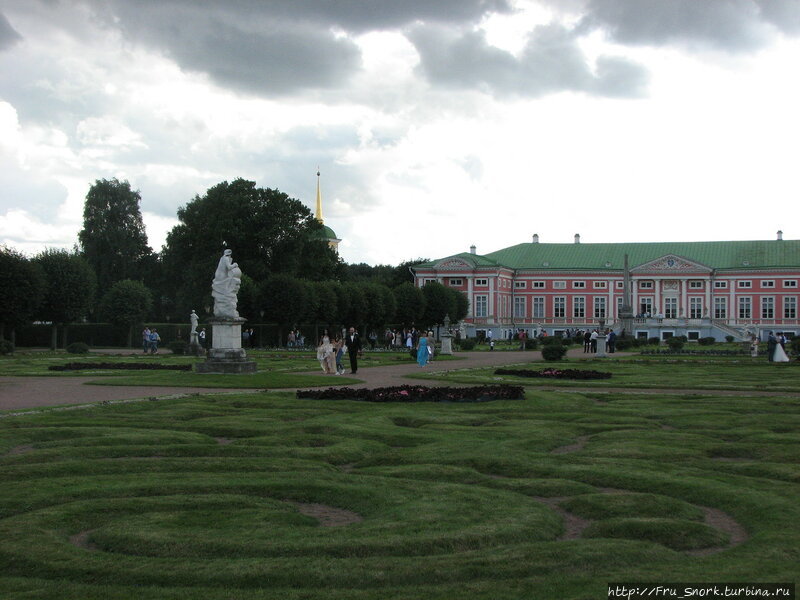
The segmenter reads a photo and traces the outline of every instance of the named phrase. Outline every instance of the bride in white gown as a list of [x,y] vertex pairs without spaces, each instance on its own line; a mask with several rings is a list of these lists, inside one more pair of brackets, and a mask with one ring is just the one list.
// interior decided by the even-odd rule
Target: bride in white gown
[[782,345],[779,343],[777,343],[773,355],[773,362],[789,362],[790,360],[785,351]]

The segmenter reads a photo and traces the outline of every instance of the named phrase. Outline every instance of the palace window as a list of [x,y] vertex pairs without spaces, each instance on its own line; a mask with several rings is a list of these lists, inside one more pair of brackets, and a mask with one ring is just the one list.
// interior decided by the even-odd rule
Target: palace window
[[616,281],[615,286],[618,289],[624,289],[624,281]]
[[604,297],[595,297],[593,301],[594,307],[593,313],[595,318],[606,318],[606,303],[607,299]]
[[553,288],[556,289],[566,289],[566,281],[554,281],[553,284]]
[[514,318],[524,318],[526,315],[526,297],[514,297]]
[[716,297],[714,300],[714,319],[727,319],[727,298],[723,297]]
[[715,289],[727,289],[728,287],[728,282],[726,281],[715,281],[714,284]]
[[669,319],[673,319],[677,318],[677,312],[678,298],[664,298],[664,314],[665,318]]
[[784,319],[797,319],[797,297],[785,297],[783,301],[784,311]]
[[689,283],[689,288],[692,289],[703,289],[704,287],[704,282],[701,280],[690,280]]
[[488,279],[475,279],[475,286],[481,287],[485,287],[488,286]]
[[545,297],[533,297],[532,302],[532,317],[535,319],[545,319]]
[[436,279],[434,278],[428,278],[424,279],[424,284],[433,283],[431,282],[436,282]]
[[639,289],[653,289],[654,285],[654,281],[640,281],[639,284]]
[[740,297],[738,300],[738,319],[748,319],[752,318],[752,302],[750,297]]
[[764,288],[774,288],[775,286],[775,281],[773,280],[762,280],[761,283],[761,287]]
[[690,298],[690,319],[701,319],[703,310],[703,298]]
[[585,288],[586,286],[584,281],[573,281],[573,288]]
[[553,313],[555,318],[564,318],[566,313],[566,297],[554,297],[553,302]]
[[737,282],[737,287],[740,288],[751,288],[752,286],[752,281],[748,280],[741,280]]
[[594,281],[593,284],[593,288],[596,289],[607,289],[607,282],[603,281]]
[[462,286],[463,284],[463,279],[452,278],[450,279],[449,280],[449,285],[452,286]]
[[526,287],[526,282],[524,281],[515,281],[514,284],[514,288],[517,289],[525,289]]
[[774,317],[775,300],[774,297],[761,297],[761,319],[773,319]]
[[574,297],[573,300],[573,318],[585,318],[585,297]]
[[484,295],[475,295],[475,317],[487,317],[488,313],[488,296]]
[[646,314],[653,315],[653,298],[640,298],[640,302],[641,314]]
[[540,289],[545,288],[545,281],[533,281],[532,284],[532,288],[536,289]]
[[617,297],[616,302],[617,307],[617,311],[616,316],[619,317],[622,310],[622,307],[624,299],[621,297]]
[[797,288],[798,284],[797,280],[783,280],[783,287],[786,288]]

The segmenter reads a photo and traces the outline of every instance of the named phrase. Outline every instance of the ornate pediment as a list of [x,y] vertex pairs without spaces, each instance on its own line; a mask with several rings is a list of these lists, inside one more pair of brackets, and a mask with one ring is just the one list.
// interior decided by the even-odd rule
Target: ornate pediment
[[464,260],[459,258],[446,258],[434,265],[435,270],[452,270],[456,271],[463,270],[473,270],[474,265],[470,264]]
[[669,254],[656,259],[631,268],[631,273],[652,272],[677,273],[708,273],[712,271],[710,267],[694,261],[673,254]]

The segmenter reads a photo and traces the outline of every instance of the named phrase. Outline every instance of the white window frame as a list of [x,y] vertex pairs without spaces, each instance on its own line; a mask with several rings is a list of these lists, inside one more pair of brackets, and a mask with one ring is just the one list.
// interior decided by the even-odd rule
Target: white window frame
[[720,296],[714,298],[714,319],[727,319],[728,311],[728,297],[718,297]]
[[761,287],[764,288],[775,288],[775,280],[762,280],[761,283]]
[[449,281],[449,285],[452,286],[462,286],[463,284],[463,279],[459,278],[450,278]]
[[752,287],[752,280],[740,280],[738,281],[737,282],[737,288],[742,289],[751,289]]
[[783,280],[782,284],[784,288],[797,288],[798,284],[797,280]]
[[484,294],[474,295],[475,303],[475,307],[474,316],[478,318],[486,318],[488,315],[488,295]]
[[593,312],[594,318],[601,319],[607,318],[607,298],[604,296],[595,296],[593,299]]
[[488,287],[488,279],[484,278],[476,278],[475,281],[475,286],[478,287]]
[[566,310],[567,300],[566,296],[557,296],[553,298],[553,318],[566,318]]
[[586,281],[573,281],[572,284],[573,289],[585,289],[586,285]]
[[689,297],[689,314],[691,319],[701,319],[703,314],[703,297]]
[[775,318],[775,296],[762,296],[760,300],[760,309],[761,319],[770,319],[770,320]]
[[526,282],[524,281],[515,281],[514,284],[514,288],[517,289],[526,289]]
[[752,319],[752,298],[749,296],[739,296],[737,304],[737,311],[738,319]]
[[717,289],[727,289],[728,287],[728,282],[727,280],[721,281],[718,280],[714,282],[714,288]]
[[594,281],[593,284],[593,288],[596,289],[607,289],[607,282],[605,281]]
[[618,289],[624,289],[624,281],[616,281],[615,283],[615,287]]
[[524,295],[519,297],[514,297],[513,313],[515,318],[526,318],[527,299]]
[[664,314],[665,318],[669,319],[673,319],[677,318],[678,314],[678,297],[665,297],[664,300]]
[[641,289],[654,289],[654,282],[650,280],[643,280],[638,282],[639,283],[638,288]]
[[534,289],[542,289],[546,287],[546,282],[544,281],[532,281],[532,286],[530,286]]
[[787,296],[783,298],[783,309],[784,319],[797,319],[797,297],[791,296]]
[[573,319],[586,319],[586,298],[582,296],[577,297],[573,297]]
[[532,299],[532,318],[537,319],[545,319],[545,314],[546,300],[544,296],[534,296]]
[[689,289],[704,289],[704,281],[702,280],[689,280]]
[[553,289],[566,289],[566,281],[553,281]]

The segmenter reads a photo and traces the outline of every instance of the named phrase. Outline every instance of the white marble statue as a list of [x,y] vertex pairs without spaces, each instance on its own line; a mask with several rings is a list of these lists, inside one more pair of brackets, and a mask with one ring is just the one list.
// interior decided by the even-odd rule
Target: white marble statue
[[237,263],[233,262],[231,256],[232,250],[226,249],[219,261],[212,284],[212,296],[214,300],[214,315],[217,317],[238,318],[237,303],[237,296],[241,283],[241,277],[242,273]]
[[198,324],[198,316],[194,310],[192,310],[190,316],[190,321],[191,325],[190,328],[190,344],[198,344],[198,334],[197,330]]

